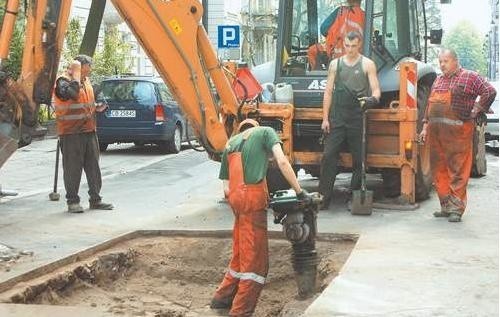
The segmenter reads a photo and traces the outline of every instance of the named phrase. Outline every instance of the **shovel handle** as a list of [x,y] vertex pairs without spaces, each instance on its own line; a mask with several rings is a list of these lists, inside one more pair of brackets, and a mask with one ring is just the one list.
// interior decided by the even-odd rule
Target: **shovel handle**
[[59,161],[60,151],[60,141],[58,138],[56,148],[56,155],[55,168],[54,177],[53,192],[56,193],[57,193],[58,174]]
[[363,111],[362,116],[362,132],[361,153],[361,161],[362,159],[361,166],[361,189],[363,192],[366,191],[366,134],[367,120],[367,116],[365,111]]

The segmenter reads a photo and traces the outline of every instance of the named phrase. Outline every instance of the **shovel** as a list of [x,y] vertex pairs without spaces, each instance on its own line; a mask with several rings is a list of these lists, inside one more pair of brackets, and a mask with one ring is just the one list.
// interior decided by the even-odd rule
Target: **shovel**
[[[373,191],[366,190],[366,136],[367,124],[366,111],[363,111],[362,128],[362,133],[361,156],[362,160],[361,175],[361,190],[354,190],[352,194],[352,198],[351,215],[372,215],[373,199]],[[360,100],[361,106],[363,106],[364,100]]]

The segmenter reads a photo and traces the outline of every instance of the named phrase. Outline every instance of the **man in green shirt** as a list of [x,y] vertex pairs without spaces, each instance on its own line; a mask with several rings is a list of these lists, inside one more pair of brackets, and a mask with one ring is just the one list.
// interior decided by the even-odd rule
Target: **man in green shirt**
[[307,200],[307,194],[300,186],[293,170],[281,147],[281,142],[275,131],[269,127],[259,127],[257,122],[251,119],[246,119],[240,125],[238,130],[240,133],[234,136],[229,140],[223,153],[219,178],[223,180],[224,186],[224,192],[235,216],[235,221],[233,231],[233,254],[229,265],[229,269],[215,293],[210,308],[231,308],[229,316],[250,316],[253,312],[267,275],[268,265],[267,216],[265,210],[268,204],[268,196],[266,179],[269,158],[274,157],[281,172],[290,185],[295,190],[298,199]]

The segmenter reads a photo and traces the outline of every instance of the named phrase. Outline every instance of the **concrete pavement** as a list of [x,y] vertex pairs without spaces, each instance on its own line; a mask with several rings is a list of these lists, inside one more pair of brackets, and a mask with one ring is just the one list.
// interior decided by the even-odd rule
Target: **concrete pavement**
[[[472,179],[469,188],[469,207],[462,223],[452,224],[445,220],[432,217],[432,213],[439,206],[434,194],[415,211],[376,211],[371,217],[351,216],[341,202],[336,202],[329,210],[319,213],[319,232],[352,233],[359,234],[360,238],[350,257],[337,277],[306,311],[305,316],[498,316],[498,157],[488,156],[488,175],[480,179]],[[0,242],[36,252],[33,258],[15,267],[9,272],[0,272],[0,281],[128,231],[138,229],[231,229],[232,218],[227,205],[217,203],[220,193],[220,184],[216,177],[218,164],[209,161],[201,154],[185,151],[179,156],[137,155],[132,164],[112,151],[102,157],[103,174],[107,172],[103,188],[105,197],[117,204],[117,210],[110,212],[88,212],[82,215],[63,214],[64,202],[48,202],[47,195],[50,191],[53,169],[46,169],[43,165],[53,165],[55,142],[48,140],[34,143],[33,152],[16,152],[0,172],[0,182],[10,189],[30,188],[25,195],[0,201]],[[314,188],[316,181],[303,180],[303,186]],[[281,230],[280,226],[270,225],[270,229]],[[188,167],[182,162],[193,158]],[[162,175],[164,180],[159,189],[158,182]],[[129,190],[136,190],[132,196]],[[155,187],[158,193],[151,192]]]

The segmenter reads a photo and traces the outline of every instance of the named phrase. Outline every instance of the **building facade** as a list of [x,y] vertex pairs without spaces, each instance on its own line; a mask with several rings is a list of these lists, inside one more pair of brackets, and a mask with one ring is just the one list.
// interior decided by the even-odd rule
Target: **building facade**
[[489,0],[491,8],[491,23],[490,30],[487,35],[488,39],[488,77],[491,81],[499,81],[499,53],[500,45],[498,36],[499,20],[499,0]]
[[[102,45],[102,35],[107,27],[111,25],[116,25],[121,33],[124,40],[131,45],[131,58],[132,64],[130,72],[136,75],[143,76],[154,76],[158,74],[148,56],[126,24],[113,7],[111,1],[107,2],[98,43],[98,50]],[[240,25],[240,10],[241,4],[240,0],[210,0],[208,3],[208,28],[207,32],[214,48],[217,48],[217,25]],[[91,1],[87,0],[73,0],[73,4],[70,19],[77,18],[84,30],[90,8]]]
[[258,65],[275,59],[276,55],[276,39],[278,19],[278,0],[248,0],[248,3],[242,8],[241,17],[242,33],[243,37],[242,46],[242,59],[250,65]]

